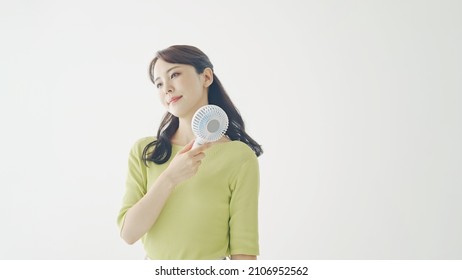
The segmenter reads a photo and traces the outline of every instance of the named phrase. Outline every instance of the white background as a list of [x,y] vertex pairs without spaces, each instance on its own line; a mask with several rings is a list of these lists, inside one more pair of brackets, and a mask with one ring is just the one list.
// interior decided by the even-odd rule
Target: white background
[[261,259],[462,259],[462,54],[462,5],[460,1],[84,1],[12,1],[0,0],[0,259],[142,259],[144,254],[141,244],[130,246],[120,240],[116,220],[123,194],[129,148],[138,138],[155,134],[163,112],[147,73],[147,68],[156,51],[174,44],[193,44],[208,54],[220,79],[243,116],[249,133],[263,146],[265,153],[261,156],[260,227]]

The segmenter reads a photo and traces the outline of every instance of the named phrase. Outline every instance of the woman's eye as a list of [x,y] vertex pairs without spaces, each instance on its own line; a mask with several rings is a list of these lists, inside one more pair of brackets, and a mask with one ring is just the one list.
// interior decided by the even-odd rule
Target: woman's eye
[[179,75],[179,73],[175,72],[176,73],[172,73],[171,78],[173,78]]
[[163,85],[160,83],[159,83],[155,86],[158,88],[159,88]]

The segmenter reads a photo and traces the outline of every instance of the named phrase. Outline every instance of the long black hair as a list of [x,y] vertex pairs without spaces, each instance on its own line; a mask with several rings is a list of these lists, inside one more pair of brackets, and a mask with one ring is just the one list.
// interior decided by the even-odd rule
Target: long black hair
[[[238,140],[246,144],[255,152],[256,156],[260,156],[263,152],[261,146],[246,133],[244,122],[239,112],[229,97],[217,76],[213,72],[213,81],[208,90],[208,99],[209,103],[221,107],[227,114],[229,121],[229,125],[226,134],[231,140]],[[174,45],[162,50],[158,51],[149,66],[149,75],[151,80],[155,85],[154,78],[154,67],[159,58],[169,63],[184,64],[193,66],[198,74],[203,73],[204,69],[208,67],[213,70],[213,66],[208,57],[202,51],[195,47],[186,45]],[[171,138],[177,130],[179,126],[179,118],[166,111],[157,132],[157,139],[150,143],[144,148],[142,156],[143,161],[147,166],[147,161],[151,161],[157,164],[162,164],[168,161],[171,156],[172,152]],[[153,152],[147,152],[154,146]]]

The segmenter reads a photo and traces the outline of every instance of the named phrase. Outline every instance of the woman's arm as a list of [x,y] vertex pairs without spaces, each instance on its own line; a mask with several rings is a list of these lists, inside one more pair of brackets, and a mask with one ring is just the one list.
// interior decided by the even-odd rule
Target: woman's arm
[[255,260],[257,259],[255,255],[250,255],[238,254],[236,255],[231,255],[231,260]]
[[169,197],[177,185],[196,174],[203,158],[205,157],[204,150],[211,146],[209,143],[205,144],[195,149],[191,150],[194,140],[193,140],[175,155],[166,170],[164,170],[144,196],[129,208],[125,215],[121,229],[120,235],[127,243],[132,244],[141,238],[155,223]]
[[258,204],[259,182],[259,177],[258,160],[253,153],[240,165],[235,177],[230,184],[232,192],[230,203],[230,219],[229,223],[230,237],[230,243],[231,259],[242,260],[255,260],[259,252],[258,227]]
[[164,174],[161,174],[154,184],[149,190],[143,198],[142,198],[127,211],[121,231],[121,237],[129,244],[133,244],[138,240],[150,229],[157,219],[167,200],[176,185]]

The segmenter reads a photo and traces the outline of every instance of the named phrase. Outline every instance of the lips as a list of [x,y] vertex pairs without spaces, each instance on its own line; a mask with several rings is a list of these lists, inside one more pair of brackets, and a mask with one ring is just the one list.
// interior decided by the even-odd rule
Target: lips
[[167,102],[170,106],[170,104],[174,103],[180,99],[181,98],[183,97],[181,96],[178,96],[174,97],[167,101],[169,102]]

